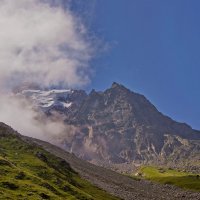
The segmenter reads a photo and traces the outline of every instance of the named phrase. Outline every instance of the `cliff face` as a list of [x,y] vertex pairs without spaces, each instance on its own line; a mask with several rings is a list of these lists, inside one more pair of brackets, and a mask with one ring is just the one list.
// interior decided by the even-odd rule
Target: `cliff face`
[[103,92],[97,92],[93,90],[89,95],[82,95],[82,99],[76,103],[76,107],[73,108],[73,112],[70,112],[70,108],[64,110],[53,107],[50,109],[56,110],[65,114],[65,123],[73,128],[73,132],[62,135],[62,139],[60,143],[66,150],[74,153],[78,156],[85,159],[98,164],[112,164],[135,163],[141,164],[144,163],[155,163],[160,162],[183,163],[187,162],[194,163],[199,163],[200,143],[200,132],[192,129],[189,125],[177,122],[159,112],[144,96],[133,92],[121,85],[114,82],[110,88]]

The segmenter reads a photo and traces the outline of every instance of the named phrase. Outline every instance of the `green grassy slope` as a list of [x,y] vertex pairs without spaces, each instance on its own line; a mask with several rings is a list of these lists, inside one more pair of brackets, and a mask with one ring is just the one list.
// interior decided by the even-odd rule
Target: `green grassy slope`
[[9,134],[0,134],[0,199],[7,200],[5,199],[22,200],[28,199],[31,200],[47,199],[60,200],[65,199],[72,200],[78,199],[87,200],[85,199],[92,200],[116,200],[118,199],[112,196],[92,185],[88,182],[80,178],[78,174],[63,160],[47,152],[41,148],[23,141],[20,136]]
[[188,189],[196,191],[200,191],[200,178],[198,178],[198,174],[193,174],[185,172],[177,171],[177,170],[161,168],[150,166],[143,166],[142,168],[141,166],[140,172],[143,177],[149,180],[154,181],[165,184],[170,184],[175,185],[184,189]]

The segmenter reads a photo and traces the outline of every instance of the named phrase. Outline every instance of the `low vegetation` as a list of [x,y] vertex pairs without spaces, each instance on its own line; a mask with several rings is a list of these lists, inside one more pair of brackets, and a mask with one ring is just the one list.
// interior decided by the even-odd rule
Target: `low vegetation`
[[200,191],[200,179],[199,174],[194,174],[176,170],[168,168],[161,168],[150,166],[144,166],[143,165],[137,174],[137,177],[144,178],[153,181],[158,182],[164,184],[168,184],[177,186],[182,188],[196,191]]
[[118,199],[108,194],[102,190],[92,185],[88,182],[80,178],[78,174],[71,168],[67,162],[47,152],[41,148],[31,144],[22,140],[20,136],[10,135],[0,135],[0,199],[4,200],[9,199],[18,200],[23,200],[27,199],[31,200],[50,199],[57,200],[55,199],[63,200],[61,199],[76,200],[78,199],[83,200],[116,200]]

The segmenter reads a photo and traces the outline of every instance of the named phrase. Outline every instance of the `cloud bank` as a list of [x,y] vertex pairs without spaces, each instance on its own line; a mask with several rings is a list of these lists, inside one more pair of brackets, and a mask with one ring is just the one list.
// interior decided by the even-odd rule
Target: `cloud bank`
[[86,28],[79,18],[71,11],[67,5],[70,1],[65,0],[65,8],[62,7],[62,0],[0,0],[0,91],[0,121],[8,124],[21,133],[25,135],[47,140],[47,136],[53,136],[65,133],[68,129],[57,116],[53,119],[47,119],[43,118],[42,114],[32,109],[31,105],[23,99],[17,97],[10,92],[15,89],[29,84],[38,86],[42,88],[49,88],[58,86],[63,87],[82,87],[90,81],[90,72],[89,63],[94,53],[94,49]]
[[63,9],[57,0],[57,5],[50,3],[53,1],[29,0],[19,0],[15,1],[11,0],[0,0],[0,67],[0,84],[6,88],[10,88],[18,86],[25,83],[33,83],[45,87],[60,85],[69,87],[82,86],[89,82],[88,71],[88,65],[93,53],[90,42],[87,36],[87,30],[78,17],[76,17],[68,8]]
[[59,135],[63,134],[68,134],[69,127],[64,125],[63,120],[59,117],[54,120],[46,117],[44,114],[34,110],[29,102],[24,99],[14,96],[7,96],[5,95],[0,97],[0,121],[5,123],[11,126],[20,133],[24,135],[48,141],[51,141]]

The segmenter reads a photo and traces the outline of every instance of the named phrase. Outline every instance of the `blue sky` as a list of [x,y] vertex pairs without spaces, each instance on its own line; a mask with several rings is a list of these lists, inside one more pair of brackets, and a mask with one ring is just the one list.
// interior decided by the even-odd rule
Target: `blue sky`
[[199,105],[200,99],[200,92],[199,88],[200,82],[199,76],[200,72],[200,1],[196,0],[166,0],[102,0],[94,1],[86,1],[85,8],[88,3],[88,11],[90,14],[87,20],[91,32],[95,33],[102,40],[110,47],[108,51],[97,57],[93,63],[96,71],[89,89],[94,88],[98,90],[103,90],[109,87],[114,80],[123,84],[134,91],[144,94],[160,111],[176,120],[190,124],[193,128],[200,129],[200,109]]

